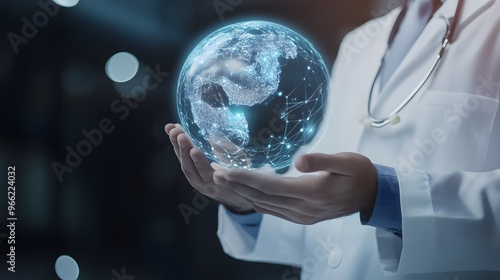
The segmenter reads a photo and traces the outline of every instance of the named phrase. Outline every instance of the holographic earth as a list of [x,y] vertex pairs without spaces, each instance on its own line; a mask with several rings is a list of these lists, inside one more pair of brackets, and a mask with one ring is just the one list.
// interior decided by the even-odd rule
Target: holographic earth
[[177,91],[177,105],[181,123],[195,145],[201,149],[209,159],[227,167],[250,169],[260,168],[267,165],[277,170],[287,167],[292,163],[295,153],[303,146],[309,143],[318,133],[318,128],[323,118],[327,95],[329,76],[326,66],[318,53],[308,41],[295,32],[283,26],[273,23],[261,21],[249,21],[231,25],[215,31],[198,44],[187,59],[181,71]]

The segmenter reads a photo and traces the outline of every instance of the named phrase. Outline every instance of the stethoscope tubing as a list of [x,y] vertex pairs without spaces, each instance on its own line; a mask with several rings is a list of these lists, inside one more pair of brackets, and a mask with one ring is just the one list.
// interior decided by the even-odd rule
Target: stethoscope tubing
[[[372,116],[371,109],[371,103],[373,91],[382,69],[385,58],[385,54],[381,61],[381,64],[372,83],[368,99],[368,116],[361,119],[361,122],[367,127],[381,128],[386,126],[391,123],[395,124],[399,122],[399,112],[413,99],[430,77],[438,65],[446,50],[449,45],[455,38],[455,33],[463,8],[463,4],[464,0],[459,0],[456,11],[451,24],[446,19],[446,32],[443,38],[440,50],[431,67],[413,90],[386,118],[376,118]],[[392,42],[406,11],[407,10],[403,10],[398,17],[395,24],[388,41],[388,49]]]

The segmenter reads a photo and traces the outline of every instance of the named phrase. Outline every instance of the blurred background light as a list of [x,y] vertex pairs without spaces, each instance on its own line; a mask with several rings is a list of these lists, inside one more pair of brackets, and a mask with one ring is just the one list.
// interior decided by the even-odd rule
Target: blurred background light
[[[133,91],[134,87],[138,86],[142,86],[145,77],[150,75],[146,70],[147,66],[140,62],[139,63],[138,68],[134,76],[126,81],[113,83],[113,85],[114,89],[118,92],[120,96],[126,98],[130,98],[134,97]],[[148,92],[150,91],[145,90]]]
[[126,52],[119,52],[111,57],[107,62],[105,68],[106,73],[109,78],[115,82],[121,83],[126,82],[132,79],[136,74],[139,68],[139,61],[135,56],[130,53]]
[[61,6],[66,7],[73,7],[78,4],[79,0],[53,0],[55,3]]
[[55,269],[56,273],[61,280],[75,280],[78,278],[79,274],[79,269],[78,265],[74,259],[68,256],[64,255],[59,257],[56,261],[55,265]]

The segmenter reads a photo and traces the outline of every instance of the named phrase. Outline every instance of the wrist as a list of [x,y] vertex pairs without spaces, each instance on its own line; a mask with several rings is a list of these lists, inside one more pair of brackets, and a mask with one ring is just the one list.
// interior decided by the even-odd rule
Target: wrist
[[367,176],[371,179],[366,184],[367,188],[364,193],[360,209],[360,214],[364,217],[369,219],[371,217],[375,204],[377,196],[378,186],[378,173],[376,168],[372,164],[372,168],[370,176]]
[[374,205],[372,211],[360,212],[361,224],[375,227],[392,233],[401,238],[402,236],[402,217],[400,199],[399,184],[396,171],[393,168],[374,164],[377,171],[377,192]]

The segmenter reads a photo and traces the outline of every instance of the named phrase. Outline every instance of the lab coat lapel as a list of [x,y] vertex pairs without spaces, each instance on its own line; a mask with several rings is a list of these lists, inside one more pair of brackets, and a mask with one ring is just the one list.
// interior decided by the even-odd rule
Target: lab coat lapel
[[[446,21],[441,18],[437,18],[434,16],[430,21],[386,84],[380,93],[378,100],[372,108],[373,115],[378,118],[386,117],[395,108],[411,93],[431,66],[437,55],[444,35],[446,31]],[[457,0],[449,0],[445,3],[454,2]]]
[[[400,104],[401,101],[408,96],[425,74],[425,72],[429,69],[439,50],[442,39],[446,30],[446,26],[443,17],[450,22],[455,14],[458,0],[447,0],[439,10],[437,11],[415,43],[380,93],[380,97],[372,108],[373,115],[377,117],[384,117]],[[470,0],[464,2],[465,7],[456,33],[458,37],[463,28],[492,4],[496,0]]]

